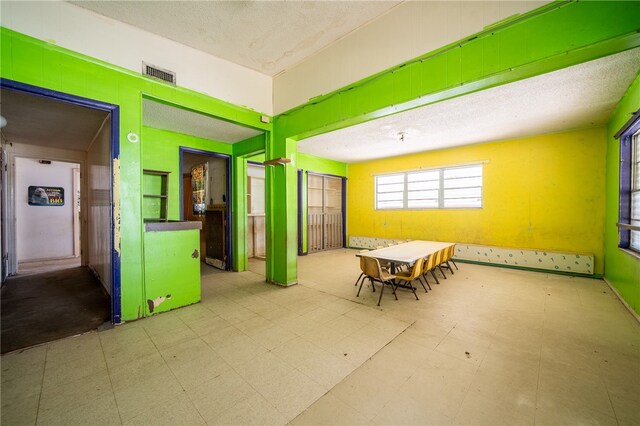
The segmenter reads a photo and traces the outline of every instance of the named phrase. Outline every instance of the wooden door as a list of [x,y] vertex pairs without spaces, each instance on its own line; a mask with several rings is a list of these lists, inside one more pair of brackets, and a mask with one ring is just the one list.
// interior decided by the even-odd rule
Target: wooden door
[[308,174],[307,185],[308,189],[307,202],[307,231],[308,253],[343,247],[343,214],[342,209],[343,201],[342,178],[313,174]]

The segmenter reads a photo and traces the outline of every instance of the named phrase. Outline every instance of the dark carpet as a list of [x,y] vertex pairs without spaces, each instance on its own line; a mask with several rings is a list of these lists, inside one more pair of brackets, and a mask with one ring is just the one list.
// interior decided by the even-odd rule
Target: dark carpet
[[0,320],[1,336],[1,352],[5,353],[93,330],[110,320],[110,298],[101,284],[85,266],[64,270],[34,275],[10,277],[3,286],[0,294],[1,304]]

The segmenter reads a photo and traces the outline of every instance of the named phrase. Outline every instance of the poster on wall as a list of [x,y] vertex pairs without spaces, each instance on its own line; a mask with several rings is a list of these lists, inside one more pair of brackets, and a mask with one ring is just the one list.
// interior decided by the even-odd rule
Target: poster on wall
[[64,206],[64,188],[60,187],[36,186],[28,186],[28,204],[35,206]]
[[193,196],[193,215],[204,215],[206,208],[206,198],[205,189],[207,170],[207,164],[194,166],[191,170],[192,196]]

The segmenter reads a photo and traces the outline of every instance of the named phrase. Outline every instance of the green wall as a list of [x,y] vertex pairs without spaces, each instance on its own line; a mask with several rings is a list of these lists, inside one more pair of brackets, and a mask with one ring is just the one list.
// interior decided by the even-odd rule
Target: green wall
[[[245,141],[232,148],[234,173],[243,176],[246,158],[264,151],[266,159],[281,157],[290,158],[293,163],[266,168],[267,252],[267,280],[284,285],[297,283],[297,166],[308,160],[297,152],[297,141],[303,138],[506,83],[545,73],[629,49],[640,45],[640,2],[554,2],[514,19],[487,28],[481,32],[313,100],[276,117],[271,124],[260,123],[261,113],[221,101],[202,94],[156,81],[138,74],[6,29],[1,29],[0,75],[5,78],[120,106],[120,157],[114,169],[116,212],[122,218],[116,227],[116,246],[121,256],[122,319],[136,319],[143,292],[143,244],[141,178],[147,143],[127,143],[126,134],[143,132],[141,114],[142,96],[266,131],[262,139]],[[242,196],[247,191],[241,179],[234,179],[235,216],[244,218]],[[628,278],[637,273],[637,265],[613,256],[612,269],[618,261]],[[609,271],[608,278],[619,281],[622,294],[629,294],[627,281],[618,279],[616,271]],[[242,230],[238,226],[233,233],[240,253],[247,251],[240,245]],[[238,256],[237,268],[243,270],[243,256]],[[608,183],[609,191],[614,179],[610,177]],[[150,149],[165,149],[155,145]]]
[[119,200],[114,207],[116,217],[120,215],[120,220],[116,225],[116,236],[115,249],[119,251],[121,260],[121,320],[137,319],[140,307],[144,306],[143,293],[143,249],[142,196],[141,189],[143,162],[142,149],[143,143],[129,143],[126,135],[131,132],[142,135],[142,96],[146,97],[269,132],[272,125],[261,123],[260,118],[263,114],[192,91],[163,83],[115,66],[34,38],[0,27],[0,77],[69,94],[119,105],[120,121],[120,156],[114,168],[114,199]]
[[[182,185],[182,178],[180,172],[180,147],[184,147],[217,153],[232,156],[232,145],[225,143],[143,126],[141,135],[142,151],[142,168],[169,172],[169,220],[180,220],[181,214],[180,208],[182,201],[180,197],[180,189]],[[232,170],[232,179],[236,179]]]
[[631,117],[631,113],[638,111],[640,107],[640,74],[639,74],[618,105],[615,112],[608,125],[608,141],[606,162],[607,166],[606,177],[606,206],[605,227],[605,278],[613,285],[628,304],[636,313],[640,314],[640,256],[618,248],[619,236],[616,224],[618,220],[619,186],[619,140],[613,137]]

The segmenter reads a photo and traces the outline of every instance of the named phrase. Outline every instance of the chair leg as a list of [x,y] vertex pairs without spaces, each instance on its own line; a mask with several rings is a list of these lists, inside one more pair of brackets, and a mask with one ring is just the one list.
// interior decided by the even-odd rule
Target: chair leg
[[430,291],[431,290],[433,289],[431,288],[427,278],[427,274],[426,273],[423,275],[424,279],[424,280],[426,284]]
[[434,269],[436,268],[432,269],[430,270],[432,271],[430,271],[437,284],[441,284],[440,283],[436,275]]
[[457,271],[458,269],[457,265],[453,259],[452,257],[451,259],[450,259],[452,263],[453,263],[456,269]]
[[416,292],[414,286],[413,288],[412,280],[411,282],[410,280],[409,285],[416,299],[416,300],[420,300],[419,299]]
[[[422,285],[424,290],[425,290],[425,293],[429,293],[428,292],[424,284],[421,279],[422,278],[424,277],[419,275],[418,280],[421,284]],[[425,280],[426,282],[426,279]]]
[[446,261],[447,265],[447,269],[451,271],[449,272],[453,273],[451,274],[454,275],[454,273],[453,269],[450,264],[448,260]]
[[[389,283],[391,286],[393,294],[394,294],[395,300],[398,300],[396,291],[397,287],[397,284],[394,289],[394,283],[395,282],[391,281],[386,282]],[[384,283],[383,284],[384,286]]]
[[445,275],[443,270],[441,266],[439,265],[437,266],[444,278],[445,279],[447,279],[446,275]]
[[359,297],[360,291],[361,293],[362,286],[366,278],[367,277],[363,277],[360,283],[360,286],[356,297]]
[[361,273],[354,285],[355,286],[357,286],[360,281],[364,276],[364,273]]
[[380,290],[380,294],[377,306],[380,306],[381,299],[383,294],[384,288],[384,282],[383,282]]

